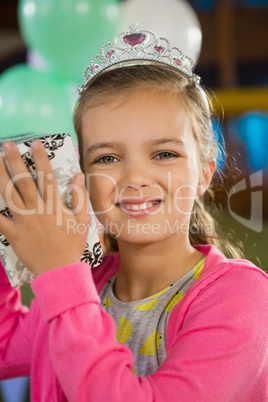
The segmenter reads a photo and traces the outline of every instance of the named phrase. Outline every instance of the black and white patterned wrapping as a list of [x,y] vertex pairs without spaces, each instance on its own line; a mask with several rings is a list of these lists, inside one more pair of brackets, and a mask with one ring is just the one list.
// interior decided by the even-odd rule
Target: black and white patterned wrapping
[[[9,140],[15,142],[28,168],[34,179],[36,178],[36,172],[31,153],[30,144],[35,139],[39,139],[44,145],[58,185],[59,191],[63,200],[68,207],[71,207],[71,183],[74,175],[81,172],[75,148],[72,140],[69,134],[57,134],[53,135],[41,134],[27,134],[16,137],[6,138],[3,142]],[[34,276],[19,260],[4,235],[0,232],[0,247],[1,259],[12,287],[30,283]],[[103,255],[99,239],[94,213],[90,207],[90,212],[91,217],[86,247],[84,252],[80,260],[87,263],[93,268],[97,266],[101,263]],[[0,195],[0,213],[11,219],[11,214],[4,201]],[[0,142],[0,155],[3,156],[2,147]]]

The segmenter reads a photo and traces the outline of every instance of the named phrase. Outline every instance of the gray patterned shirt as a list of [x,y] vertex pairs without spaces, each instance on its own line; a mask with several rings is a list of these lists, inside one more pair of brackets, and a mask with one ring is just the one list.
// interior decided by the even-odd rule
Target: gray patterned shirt
[[116,337],[118,342],[123,343],[131,350],[134,356],[135,362],[133,371],[139,376],[146,376],[155,372],[166,356],[166,333],[168,320],[171,312],[174,307],[183,297],[188,289],[198,278],[204,266],[206,256],[196,266],[175,282],[156,294],[141,300],[130,302],[122,302],[116,298],[113,291],[116,275],[113,276],[106,284],[100,293],[101,305],[113,318],[117,327]]

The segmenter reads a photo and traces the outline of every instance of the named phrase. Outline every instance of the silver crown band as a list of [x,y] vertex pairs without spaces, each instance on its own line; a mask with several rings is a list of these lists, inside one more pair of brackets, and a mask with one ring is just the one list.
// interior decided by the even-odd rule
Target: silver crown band
[[159,38],[155,33],[149,30],[143,30],[140,25],[134,24],[129,31],[121,33],[115,36],[114,40],[105,44],[101,49],[100,53],[93,58],[90,65],[85,69],[84,76],[84,82],[78,89],[80,95],[87,86],[92,81],[103,72],[128,66],[141,65],[167,65],[172,67],[189,79],[189,81],[197,85],[200,83],[200,77],[193,72],[194,64],[193,60],[188,56],[183,54],[181,50],[177,47],[171,47],[168,40],[162,37]]

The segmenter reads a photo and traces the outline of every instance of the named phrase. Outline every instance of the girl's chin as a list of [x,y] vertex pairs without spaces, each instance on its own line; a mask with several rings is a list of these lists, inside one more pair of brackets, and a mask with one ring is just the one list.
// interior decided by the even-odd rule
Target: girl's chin
[[141,246],[152,245],[156,244],[159,249],[159,252],[162,252],[162,248],[159,248],[159,242],[169,242],[174,236],[178,236],[181,234],[177,233],[164,232],[160,230],[151,231],[148,227],[137,227],[127,231],[123,231],[117,235],[116,235],[115,231],[112,235],[118,242],[118,244],[122,243],[126,244],[127,242],[130,246],[133,245],[139,245]]
[[162,214],[141,216],[134,216],[123,214],[118,210],[119,214],[102,219],[101,223],[108,232],[119,241],[121,240],[125,242],[138,244],[148,244],[154,242],[158,242],[175,237],[177,242],[178,237],[189,237],[189,222],[184,217],[164,216]]

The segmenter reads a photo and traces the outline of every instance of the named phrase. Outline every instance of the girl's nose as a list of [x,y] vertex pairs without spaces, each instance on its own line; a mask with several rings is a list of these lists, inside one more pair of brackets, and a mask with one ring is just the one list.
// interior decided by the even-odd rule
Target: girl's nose
[[144,189],[153,185],[154,181],[149,168],[146,164],[142,164],[142,163],[138,161],[134,161],[132,164],[125,167],[123,174],[121,185],[125,188],[130,188],[137,189],[142,188]]

